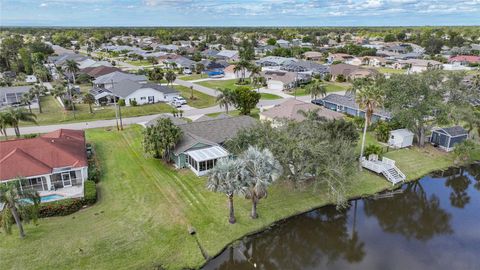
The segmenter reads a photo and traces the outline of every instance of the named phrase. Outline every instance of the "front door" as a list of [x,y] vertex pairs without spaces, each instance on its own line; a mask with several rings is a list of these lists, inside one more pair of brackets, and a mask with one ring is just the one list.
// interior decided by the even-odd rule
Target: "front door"
[[70,173],[62,173],[61,175],[64,187],[67,187],[72,186],[71,177],[70,178]]

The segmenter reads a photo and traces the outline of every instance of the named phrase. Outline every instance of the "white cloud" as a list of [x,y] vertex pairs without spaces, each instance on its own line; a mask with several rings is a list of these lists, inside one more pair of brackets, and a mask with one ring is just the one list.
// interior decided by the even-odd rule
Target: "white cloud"
[[41,7],[46,7],[49,5],[46,3],[42,3],[38,6]]

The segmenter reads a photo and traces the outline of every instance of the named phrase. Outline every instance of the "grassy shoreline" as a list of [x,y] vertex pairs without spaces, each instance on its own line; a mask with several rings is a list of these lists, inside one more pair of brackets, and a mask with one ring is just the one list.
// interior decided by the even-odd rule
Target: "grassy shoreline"
[[[192,226],[196,229],[198,242],[212,259],[230,244],[248,235],[260,232],[288,218],[332,203],[321,189],[291,191],[287,183],[279,182],[271,187],[268,198],[261,200],[258,206],[259,220],[249,219],[250,201],[240,197],[235,197],[237,224],[229,225],[227,218],[228,213],[225,196],[205,190],[205,179],[196,177],[188,170],[175,170],[159,161],[144,155],[141,149],[141,128],[135,125],[122,132],[93,129],[87,131],[87,139],[94,144],[102,169],[102,180],[99,184],[99,201],[93,206],[68,216],[41,219],[38,226],[31,224],[26,225],[27,238],[20,240],[15,231],[9,237],[0,232],[0,258],[6,269],[38,269],[51,268],[60,269],[83,268],[112,269],[148,269],[161,266],[167,269],[199,268],[206,263],[194,237],[189,235],[187,229]],[[397,160],[398,167],[407,175],[409,181],[415,180],[426,174],[453,166],[452,156],[428,147],[424,149],[413,148],[388,152],[386,156]],[[350,198],[368,196],[392,187],[385,179],[372,173],[364,171],[358,174],[348,193]]]

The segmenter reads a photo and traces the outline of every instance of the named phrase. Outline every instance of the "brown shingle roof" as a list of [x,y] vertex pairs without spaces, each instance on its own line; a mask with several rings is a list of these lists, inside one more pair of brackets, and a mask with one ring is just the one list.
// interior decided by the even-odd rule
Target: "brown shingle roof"
[[0,142],[0,181],[7,180],[22,176],[27,177],[46,174],[50,174],[54,168],[69,167],[75,167],[77,168],[87,166],[87,161],[86,152],[84,131],[60,129],[56,131],[42,135],[42,136],[30,139],[23,139],[4,141]]

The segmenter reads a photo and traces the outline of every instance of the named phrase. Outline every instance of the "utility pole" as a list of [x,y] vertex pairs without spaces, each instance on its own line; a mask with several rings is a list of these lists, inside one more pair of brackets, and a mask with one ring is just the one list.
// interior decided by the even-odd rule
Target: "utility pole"
[[[68,86],[67,86],[69,91],[70,99],[70,106],[71,104],[74,119],[76,119],[75,108],[74,102],[73,100],[72,87],[70,83],[70,78],[68,78]],[[76,78],[73,76],[75,76],[73,72],[71,74],[73,78]],[[75,84],[75,80],[74,79],[74,84]],[[74,88],[74,85],[73,86]]]
[[116,96],[114,93],[114,83],[112,78],[111,82],[112,86],[111,90],[112,88],[112,94],[114,101],[114,106],[115,114],[116,124],[117,130],[120,130],[119,126],[118,115]]

